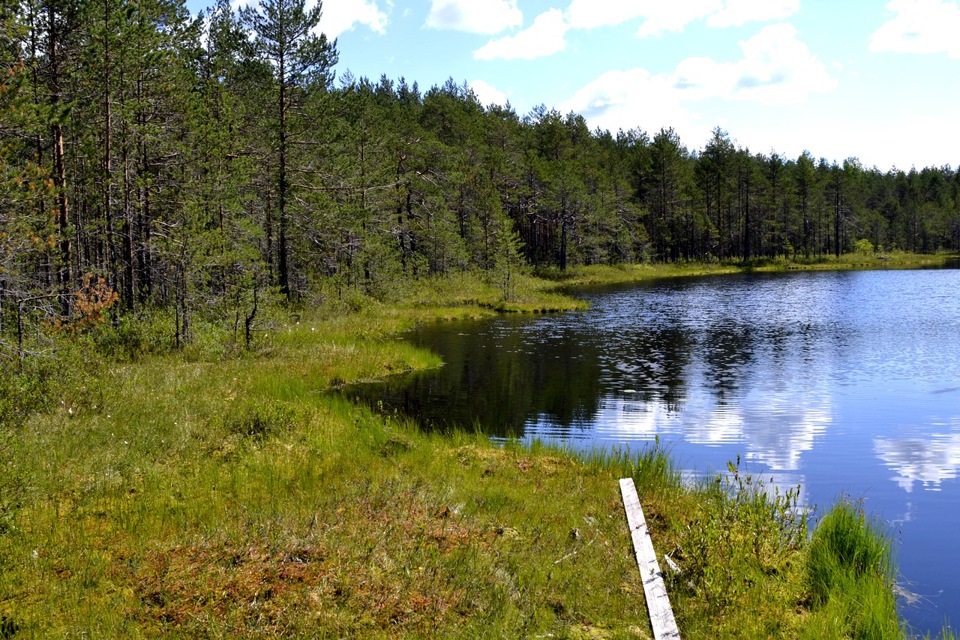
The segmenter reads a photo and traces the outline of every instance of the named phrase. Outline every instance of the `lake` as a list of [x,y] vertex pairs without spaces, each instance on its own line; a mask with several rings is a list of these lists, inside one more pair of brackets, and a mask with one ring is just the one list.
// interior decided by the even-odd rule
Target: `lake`
[[354,392],[416,418],[425,429],[480,426],[493,437],[560,442],[574,448],[628,446],[637,450],[658,440],[687,476],[713,475],[738,459],[742,470],[779,487],[802,486],[802,503],[825,509],[842,496],[858,501],[887,524],[895,538],[901,585],[912,597],[900,599],[903,616],[916,630],[937,632],[945,619],[960,620],[960,482],[960,270],[937,270],[752,274],[657,281],[642,285],[581,293],[592,304],[589,311],[537,317],[501,317],[490,321],[425,325],[405,337],[440,354],[446,366]]

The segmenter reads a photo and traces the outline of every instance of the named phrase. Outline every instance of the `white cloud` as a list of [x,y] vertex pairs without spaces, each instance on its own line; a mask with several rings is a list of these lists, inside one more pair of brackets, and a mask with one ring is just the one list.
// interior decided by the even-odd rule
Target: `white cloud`
[[645,13],[646,19],[638,30],[637,35],[643,37],[657,35],[664,32],[680,32],[690,23],[708,16],[722,9],[723,5],[721,0],[689,0],[684,2],[650,2]]
[[558,9],[550,9],[537,17],[529,28],[516,34],[493,40],[474,52],[474,58],[482,60],[505,59],[533,59],[552,55],[566,49],[565,35],[569,28],[564,19],[563,13]]
[[[883,167],[897,166],[902,168],[951,165],[957,167],[960,156],[960,130],[956,126],[955,114],[949,113],[934,113],[918,111],[907,115],[892,126],[888,120],[877,117],[873,127],[858,123],[862,127],[860,138],[854,148],[864,148],[857,153],[865,160]],[[897,142],[883,141],[884,136],[876,135],[881,130],[889,132],[890,138]]]
[[[317,31],[322,32],[330,39],[334,39],[343,33],[352,30],[357,25],[363,25],[380,34],[385,33],[388,22],[388,14],[378,7],[378,0],[324,0],[321,18]],[[258,0],[231,0],[231,7],[237,11],[245,7],[258,6]],[[316,6],[316,0],[307,0],[305,8],[310,9]],[[387,8],[392,9],[392,0],[386,0]]]
[[761,30],[756,36],[740,43],[744,56],[736,62],[719,62],[709,58],[690,58],[683,61],[672,72],[655,74],[641,68],[624,71],[608,71],[581,89],[560,107],[563,112],[571,110],[582,114],[592,126],[612,130],[638,127],[654,133],[663,127],[673,127],[684,141],[705,140],[716,121],[705,122],[695,114],[694,104],[711,99],[754,102],[766,106],[802,103],[811,93],[830,91],[836,84],[821,62],[811,55],[806,45],[797,39],[797,31],[790,25],[771,25]]
[[620,0],[572,0],[566,14],[570,26],[574,28],[590,28],[619,25],[636,19],[643,19],[637,36],[646,37],[666,32],[681,32],[687,25],[698,20],[706,20],[709,27],[723,27],[738,26],[751,22],[764,22],[783,19],[799,11],[799,0],[687,0],[676,2],[664,2],[660,0],[637,0],[631,3]]
[[707,25],[711,27],[725,27],[740,26],[750,22],[765,22],[784,19],[798,12],[800,0],[726,0],[724,7],[707,18]]
[[341,34],[352,29],[357,25],[365,25],[375,32],[384,34],[388,21],[387,14],[378,7],[376,0],[324,0],[320,28],[329,38],[336,38]]
[[489,35],[499,33],[507,29],[522,26],[523,17],[516,0],[432,0],[431,10],[425,25],[432,28],[454,30]]
[[792,25],[780,24],[764,27],[757,35],[739,43],[744,54],[741,60],[734,62],[718,62],[708,58],[690,58],[680,63],[673,74],[673,85],[688,101],[719,96],[724,99],[752,101],[764,104],[792,104],[804,101],[810,93],[830,91],[836,83],[822,62],[812,55],[806,45],[797,38],[798,32]]
[[583,88],[559,107],[562,112],[574,111],[584,116],[592,126],[613,131],[637,128],[655,132],[662,128],[673,127],[684,141],[706,139],[711,127],[697,119],[682,103],[681,92],[677,91],[666,74],[653,75],[641,67],[625,71],[608,71]]
[[638,35],[645,36],[654,35],[664,31],[680,31],[689,23],[706,17],[723,9],[723,0],[686,0],[682,2],[664,2],[660,0],[637,0],[633,2],[625,2],[621,0],[572,0],[566,14],[569,25],[573,28],[589,29],[597,27],[618,25],[637,19],[643,19]]
[[507,94],[483,80],[475,80],[469,83],[472,90],[482,105],[504,105],[508,102],[508,98]]
[[625,2],[621,0],[572,0],[566,14],[567,21],[572,28],[587,29],[598,27],[619,25],[634,19],[646,16],[652,4],[642,0],[638,2]]
[[960,5],[956,2],[945,0],[894,0],[885,5],[888,10],[894,12],[895,16],[872,34],[869,45],[869,51],[874,52],[910,53],[917,54],[946,53],[952,58],[960,58]]

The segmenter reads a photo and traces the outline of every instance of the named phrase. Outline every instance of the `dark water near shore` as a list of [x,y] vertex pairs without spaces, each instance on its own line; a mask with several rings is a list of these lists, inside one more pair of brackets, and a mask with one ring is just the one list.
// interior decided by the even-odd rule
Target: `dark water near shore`
[[783,486],[803,485],[802,498],[807,505],[829,507],[840,495],[863,501],[867,510],[886,521],[895,537],[902,586],[915,596],[900,603],[906,619],[918,631],[938,631],[945,619],[960,621],[960,357],[960,270],[775,274],[665,280],[643,286],[590,292],[591,311],[533,318],[499,318],[491,321],[426,325],[407,337],[443,356],[445,367],[352,392],[417,418],[425,428],[482,425],[491,436],[560,441],[578,449],[628,444],[637,450],[659,438],[680,467],[690,475],[714,474],[739,457],[744,470]]

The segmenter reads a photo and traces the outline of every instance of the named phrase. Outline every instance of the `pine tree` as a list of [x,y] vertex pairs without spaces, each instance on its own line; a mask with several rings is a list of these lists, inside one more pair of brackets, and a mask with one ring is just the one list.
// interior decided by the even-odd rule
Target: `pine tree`
[[24,336],[28,328],[54,312],[48,305],[60,295],[51,289],[45,276],[55,244],[56,226],[47,209],[56,193],[49,167],[37,164],[30,140],[45,128],[30,98],[28,70],[21,60],[0,68],[0,147],[0,359],[13,354],[22,357],[24,350]]
[[263,0],[259,8],[246,7],[242,12],[243,20],[255,35],[258,52],[272,67],[276,102],[276,147],[278,234],[277,258],[278,270],[278,283],[283,294],[291,296],[288,242],[291,183],[289,176],[290,150],[297,140],[292,134],[296,107],[301,103],[306,92],[325,89],[332,81],[332,68],[337,62],[336,41],[329,42],[324,34],[315,34],[321,17],[322,1],[308,11],[303,0]]

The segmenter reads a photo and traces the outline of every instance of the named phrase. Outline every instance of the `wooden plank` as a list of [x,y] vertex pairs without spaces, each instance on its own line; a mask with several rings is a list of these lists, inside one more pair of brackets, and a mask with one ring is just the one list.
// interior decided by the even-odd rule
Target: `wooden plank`
[[638,565],[640,570],[649,614],[655,640],[679,640],[680,636],[666,590],[651,538],[648,531],[633,478],[620,479],[621,492]]

